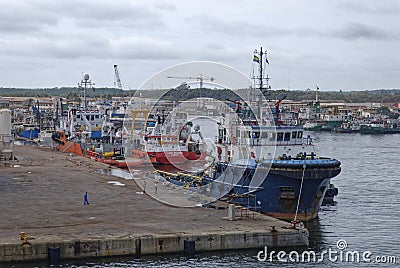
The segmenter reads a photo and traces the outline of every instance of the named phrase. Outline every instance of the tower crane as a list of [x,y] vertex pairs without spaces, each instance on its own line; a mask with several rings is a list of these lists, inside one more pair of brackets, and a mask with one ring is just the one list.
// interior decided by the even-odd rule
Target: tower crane
[[216,79],[213,77],[206,77],[201,74],[197,76],[167,76],[167,78],[178,79],[186,79],[199,81],[200,85],[200,90],[199,94],[200,99],[202,97],[203,81],[205,81],[205,80],[213,82]]

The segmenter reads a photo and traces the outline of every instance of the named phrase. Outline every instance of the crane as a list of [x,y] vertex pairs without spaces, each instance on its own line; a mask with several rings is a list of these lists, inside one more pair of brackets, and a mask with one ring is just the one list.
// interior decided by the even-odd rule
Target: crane
[[114,87],[119,88],[117,89],[123,90],[123,84],[120,77],[117,64],[114,64]]
[[241,110],[242,103],[240,101],[236,101],[228,99],[225,99],[228,101],[235,104],[236,106],[236,112],[240,112]]
[[286,95],[284,96],[283,97],[278,99],[277,101],[276,99],[275,106],[275,124],[278,125],[279,121],[278,122],[279,118],[279,114],[280,104],[284,99],[286,99],[287,96]]
[[212,82],[216,79],[213,77],[208,77],[204,76],[201,74],[197,75],[199,76],[167,76],[167,78],[178,79],[186,79],[195,80],[200,82],[200,89],[199,96],[201,99],[202,95],[203,81],[206,80],[208,80]]

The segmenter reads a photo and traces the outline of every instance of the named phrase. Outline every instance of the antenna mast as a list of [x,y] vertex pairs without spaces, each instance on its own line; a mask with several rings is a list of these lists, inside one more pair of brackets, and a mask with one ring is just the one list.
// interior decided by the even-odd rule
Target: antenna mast
[[89,78],[89,74],[85,74],[83,78],[78,84],[79,89],[83,90],[84,96],[84,101],[83,108],[85,111],[87,107],[86,90],[88,89],[92,89],[95,84],[94,82],[93,84]]
[[260,47],[260,51],[259,53],[260,57],[259,62],[259,73],[260,81],[259,88],[260,92],[263,92],[263,54],[262,47]]

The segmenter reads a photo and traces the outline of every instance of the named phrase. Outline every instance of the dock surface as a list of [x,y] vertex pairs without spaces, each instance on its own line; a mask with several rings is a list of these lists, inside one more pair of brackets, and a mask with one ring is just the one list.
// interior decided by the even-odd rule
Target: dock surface
[[[227,210],[208,209],[200,207],[184,208],[164,204],[143,193],[136,180],[130,180],[97,173],[96,170],[110,168],[106,165],[90,159],[55,151],[50,148],[27,146],[15,146],[14,150],[18,161],[0,163],[0,261],[47,260],[49,247],[59,247],[61,259],[99,256],[157,254],[184,251],[184,241],[194,241],[196,250],[215,250],[269,247],[308,246],[308,231],[304,229],[298,230],[290,229],[290,224],[258,213],[255,218],[249,216],[233,221],[227,220]],[[84,205],[83,194],[88,191],[89,205]],[[21,240],[20,232],[27,234],[28,241]]]

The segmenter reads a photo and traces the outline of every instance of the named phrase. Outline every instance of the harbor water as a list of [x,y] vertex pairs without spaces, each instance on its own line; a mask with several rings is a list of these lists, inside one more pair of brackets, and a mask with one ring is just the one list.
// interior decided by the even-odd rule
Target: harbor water
[[[66,261],[59,266],[64,267],[264,267],[268,266],[279,267],[308,267],[312,266],[325,267],[388,267],[399,266],[400,260],[400,186],[399,168],[400,158],[400,134],[388,135],[338,134],[322,132],[311,133],[318,154],[336,158],[342,162],[342,173],[331,181],[339,190],[339,195],[335,197],[336,204],[332,206],[324,206],[319,214],[319,218],[306,224],[310,232],[310,251],[314,251],[318,257],[316,262],[304,260],[292,261],[286,257],[287,262],[283,262],[275,257],[271,260],[261,260],[256,256],[262,249],[205,253],[198,253],[193,258],[180,255],[158,256],[145,256],[141,258],[128,257],[99,260]],[[360,260],[345,257],[348,252],[356,252],[360,254]],[[321,256],[324,251],[329,252],[330,250],[338,252],[330,259],[328,254]],[[294,249],[282,249],[289,254]],[[364,253],[367,257],[368,263],[362,258]]]

